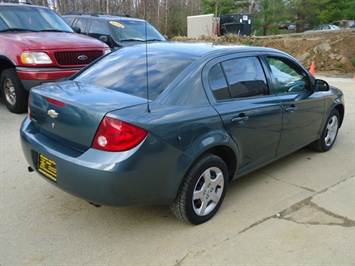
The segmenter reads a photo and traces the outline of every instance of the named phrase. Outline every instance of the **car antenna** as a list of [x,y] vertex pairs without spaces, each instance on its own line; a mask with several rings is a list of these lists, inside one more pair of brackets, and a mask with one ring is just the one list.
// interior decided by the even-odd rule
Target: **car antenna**
[[147,15],[146,0],[144,2],[145,5],[144,10],[145,35],[146,38],[145,43],[145,47],[146,67],[146,93],[147,93],[146,97],[147,103],[147,107],[146,111],[149,113],[151,112],[150,108],[149,99],[149,83],[148,66],[148,55],[147,38]]

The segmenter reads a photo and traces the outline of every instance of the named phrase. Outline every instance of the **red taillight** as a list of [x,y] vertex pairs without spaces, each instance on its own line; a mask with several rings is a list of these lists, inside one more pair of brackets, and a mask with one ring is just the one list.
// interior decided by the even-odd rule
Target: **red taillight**
[[146,137],[147,133],[145,130],[135,126],[119,120],[109,117],[105,117],[101,123],[93,141],[92,148],[107,151],[125,151],[135,147]]
[[66,104],[57,100],[50,98],[45,98],[45,99],[47,102],[57,106],[64,107],[66,106]]

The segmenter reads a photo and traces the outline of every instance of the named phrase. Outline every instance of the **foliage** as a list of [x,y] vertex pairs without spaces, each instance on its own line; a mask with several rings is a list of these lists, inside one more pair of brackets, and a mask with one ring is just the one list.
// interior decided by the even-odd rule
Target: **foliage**
[[294,19],[297,24],[297,31],[301,32],[306,29],[312,28],[320,24],[330,23],[337,20],[348,19],[355,19],[355,1],[351,0],[289,0],[287,4],[287,8],[289,13]]
[[174,10],[172,14],[172,28],[171,30],[174,36],[181,36],[186,35],[187,22],[186,15],[182,10]]
[[284,1],[280,0],[256,0],[255,2],[258,8],[255,10],[253,24],[254,22],[254,29],[258,29],[258,28],[262,30],[262,35],[266,35],[268,30],[273,33],[277,33],[278,31],[279,24],[288,20],[288,17],[285,12],[285,6]]
[[[249,0],[236,1],[234,0],[74,0],[32,0],[33,4],[49,6],[53,8],[60,14],[74,12],[95,13],[99,12],[122,13],[139,18],[146,19],[162,33],[170,37],[178,35],[186,35],[187,31],[187,16],[199,15],[208,13],[217,16],[236,13],[248,13],[250,6]],[[278,27],[281,22],[297,23],[297,31],[299,32],[323,23],[330,23],[333,21],[345,19],[355,19],[355,0],[255,0],[253,6],[253,32],[259,33],[263,35],[280,33]]]
[[245,1],[225,0],[201,0],[201,4],[204,9],[204,13],[207,14],[213,14],[217,17],[221,16],[220,15],[236,13],[240,8],[247,7],[250,5],[249,1]]

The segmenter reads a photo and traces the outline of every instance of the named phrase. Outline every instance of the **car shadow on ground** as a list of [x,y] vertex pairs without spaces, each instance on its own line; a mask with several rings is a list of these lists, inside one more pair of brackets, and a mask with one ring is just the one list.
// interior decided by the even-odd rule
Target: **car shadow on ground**
[[[106,206],[96,207],[82,200],[61,191],[49,185],[45,184],[46,189],[43,193],[45,198],[47,198],[46,205],[59,220],[68,221],[74,226],[81,224],[84,219],[88,227],[97,226],[105,228],[109,227],[113,228],[117,226],[122,227],[126,226],[132,228],[132,226],[137,227],[144,227],[144,224],[149,225],[157,223],[161,225],[183,227],[190,226],[178,220],[177,220],[170,210],[169,206],[144,206],[114,207]],[[244,176],[230,183],[225,199],[217,216],[224,216],[231,212],[237,212],[241,214],[249,208],[248,204],[254,204],[256,200],[260,200],[259,196],[254,194],[259,190],[269,190],[277,178],[271,175],[273,171],[282,172],[287,171],[289,165],[307,160],[316,153],[313,152],[306,147],[296,152],[279,160],[252,173]],[[282,194],[282,191],[278,191],[278,188],[274,188],[274,194]]]

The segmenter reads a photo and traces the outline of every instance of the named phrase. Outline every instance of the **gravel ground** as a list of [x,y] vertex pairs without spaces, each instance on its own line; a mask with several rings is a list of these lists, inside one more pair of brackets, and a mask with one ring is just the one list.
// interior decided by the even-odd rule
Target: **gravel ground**
[[29,173],[19,142],[19,127],[25,115],[10,114],[0,102],[0,265],[198,265],[355,265],[355,156],[354,152],[355,136],[355,82],[350,78],[323,77],[326,81],[344,90],[346,102],[346,117],[333,149],[326,153],[316,153],[306,148],[300,150],[270,165],[231,183],[224,202],[218,214],[207,223],[197,226],[187,225],[177,220],[166,206],[141,207],[129,208],[94,207],[53,187],[35,173]]

